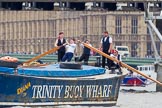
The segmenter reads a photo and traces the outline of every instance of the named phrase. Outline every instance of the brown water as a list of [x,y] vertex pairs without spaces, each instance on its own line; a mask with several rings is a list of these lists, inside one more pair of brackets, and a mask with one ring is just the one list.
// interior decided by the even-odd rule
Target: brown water
[[[161,93],[159,92],[155,92],[143,93],[123,92],[124,91],[120,92],[119,97],[117,103],[117,105],[116,106],[108,107],[111,108],[162,108],[162,91]],[[74,107],[68,106],[63,106],[59,108],[106,108],[104,107],[86,107],[78,106]]]
[[120,92],[119,97],[117,103],[117,105],[112,107],[113,108],[162,108],[162,92],[157,92],[141,93],[137,93],[133,92],[135,93],[129,92]]
[[[116,106],[108,107],[111,108],[162,108],[162,92],[150,92],[144,93],[130,92],[120,91],[119,96],[117,103],[117,105]],[[107,108],[105,107],[99,107],[91,106],[93,107],[85,106],[71,106],[65,105],[67,106],[51,107],[33,107],[36,108]],[[12,107],[15,108],[25,108],[23,107],[18,106],[16,107]],[[24,107],[27,108],[31,108],[29,107]]]

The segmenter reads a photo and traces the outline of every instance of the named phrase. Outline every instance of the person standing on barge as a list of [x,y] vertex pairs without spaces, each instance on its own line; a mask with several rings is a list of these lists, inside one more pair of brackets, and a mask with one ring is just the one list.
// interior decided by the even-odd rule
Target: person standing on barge
[[[101,40],[99,49],[105,53],[109,55],[111,54],[112,44],[112,37],[110,37],[108,31],[105,31],[103,35],[104,35]],[[107,65],[110,70],[111,67],[111,63],[112,63],[110,59],[107,58]],[[102,67],[105,68],[105,59],[106,59],[103,55],[102,57]]]
[[55,42],[55,47],[61,46],[63,46],[59,48],[61,49],[58,49],[58,62],[60,62],[65,54],[65,48],[64,44],[67,43],[66,39],[64,37],[64,33],[62,32],[60,32],[58,37]]

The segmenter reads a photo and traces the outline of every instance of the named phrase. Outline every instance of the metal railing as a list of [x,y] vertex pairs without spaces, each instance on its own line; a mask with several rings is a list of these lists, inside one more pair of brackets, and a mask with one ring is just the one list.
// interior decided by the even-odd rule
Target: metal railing
[[[155,58],[146,58],[130,57],[124,57],[122,58],[122,62],[123,62],[129,65],[138,65],[153,64],[155,62]],[[0,54],[0,57],[5,56],[10,56],[18,58],[20,62],[24,62],[38,55],[39,54]],[[56,63],[57,61],[57,55],[55,54],[49,54],[51,55],[47,55],[39,59],[42,61],[46,63]],[[101,58],[103,57],[99,56],[90,56],[89,63],[97,63],[99,65],[101,63]],[[75,61],[75,57],[73,57],[72,61]],[[99,61],[100,63],[98,63]]]

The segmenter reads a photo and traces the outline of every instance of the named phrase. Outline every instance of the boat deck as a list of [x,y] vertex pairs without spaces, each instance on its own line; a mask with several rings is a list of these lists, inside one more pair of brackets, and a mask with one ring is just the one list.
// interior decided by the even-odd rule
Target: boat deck
[[[36,67],[19,67],[15,70],[14,68],[0,67],[1,73],[5,73],[9,74],[14,75],[16,74],[17,76],[21,75],[22,76],[29,77],[33,77],[49,79],[55,79],[68,80],[66,79],[75,80],[83,80],[90,79],[88,80],[101,79],[112,78],[119,75],[116,74],[117,73],[118,69],[114,74],[110,74],[111,70],[105,69],[101,67],[97,67],[84,65],[83,64],[82,69],[63,69],[59,67],[59,64],[51,64],[49,65],[42,66]],[[122,68],[122,75],[126,75],[128,71],[124,68]]]
[[[119,92],[120,84],[122,79],[126,73],[126,69],[122,69],[123,74],[119,75],[115,74],[109,74],[110,72],[111,71],[100,67],[88,66],[83,65],[83,69],[63,69],[58,68],[58,64],[51,64],[51,65],[36,67],[19,67],[15,69],[13,68],[8,68],[0,67],[0,82],[4,82],[0,84],[1,87],[0,92],[0,106],[13,106],[17,105],[26,106],[47,106],[72,105],[91,106],[89,105],[98,106],[111,106],[116,104]],[[53,73],[61,73],[64,75],[60,76],[56,76],[56,74],[50,74]],[[69,74],[64,74],[66,73],[71,73]],[[69,76],[67,75],[72,75],[73,76]],[[52,68],[47,68],[50,67]],[[54,76],[49,76],[52,75]]]

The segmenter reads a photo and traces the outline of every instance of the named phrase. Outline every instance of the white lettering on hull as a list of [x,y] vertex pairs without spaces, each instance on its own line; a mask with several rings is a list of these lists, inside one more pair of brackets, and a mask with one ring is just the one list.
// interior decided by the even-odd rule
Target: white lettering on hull
[[33,94],[32,98],[60,98],[61,90],[62,92],[63,85],[59,86],[60,85],[33,85],[32,90],[33,88]]
[[33,91],[32,98],[66,98],[64,99],[69,98],[67,99],[72,98],[70,99],[75,98],[90,98],[105,97],[109,97],[112,92],[112,87],[114,86],[110,85],[33,85],[32,88],[32,93]]

